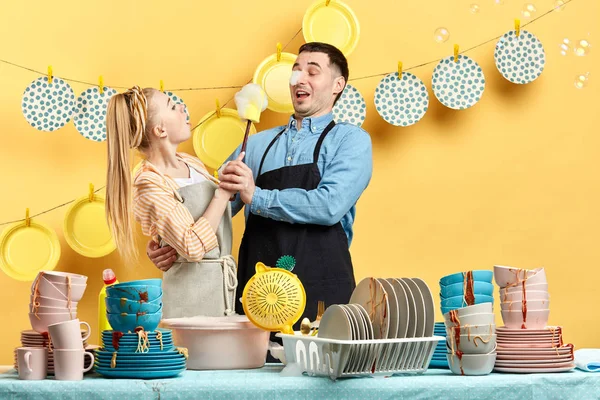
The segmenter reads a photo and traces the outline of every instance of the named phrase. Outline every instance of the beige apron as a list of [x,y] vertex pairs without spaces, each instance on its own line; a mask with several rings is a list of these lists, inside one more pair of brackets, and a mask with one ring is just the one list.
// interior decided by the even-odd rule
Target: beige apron
[[[237,267],[231,254],[232,244],[232,231],[231,208],[228,204],[216,233],[218,246],[206,254],[201,262],[190,262],[180,255],[171,268],[163,274],[163,318],[176,318],[198,316],[210,316],[215,317],[235,314],[234,300],[237,284]],[[196,222],[204,213],[213,198],[217,185],[211,181],[207,180],[199,183],[183,187],[173,193],[174,195],[189,211]],[[167,245],[162,239],[161,246]]]

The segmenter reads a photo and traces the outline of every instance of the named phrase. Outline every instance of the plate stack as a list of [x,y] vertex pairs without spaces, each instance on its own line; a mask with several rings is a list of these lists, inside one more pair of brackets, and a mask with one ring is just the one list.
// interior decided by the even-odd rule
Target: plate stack
[[152,332],[140,331],[136,333],[123,333],[118,331],[106,330],[102,332],[103,348],[96,352],[96,372],[106,377],[111,378],[150,379],[175,377],[186,370],[187,350],[174,347],[171,330],[159,328]]
[[[41,334],[32,330],[26,330],[21,332],[21,347],[27,347],[40,348],[45,347],[51,350],[55,347],[49,342],[49,337],[47,333]],[[48,351],[48,361],[47,370],[50,375],[54,374],[54,363],[52,351]],[[83,344],[86,351],[92,352],[100,346],[88,345],[84,339]],[[14,349],[14,368],[18,371],[17,354],[17,348]],[[85,364],[85,369],[89,366],[91,362],[90,358],[84,356]],[[88,333],[84,330],[82,330],[82,337]]]
[[[437,345],[430,363],[430,367],[443,368],[448,368],[448,363],[446,355],[446,346],[445,341],[440,341]],[[437,336],[446,337],[446,330],[443,322],[436,322],[434,329],[434,335]]]

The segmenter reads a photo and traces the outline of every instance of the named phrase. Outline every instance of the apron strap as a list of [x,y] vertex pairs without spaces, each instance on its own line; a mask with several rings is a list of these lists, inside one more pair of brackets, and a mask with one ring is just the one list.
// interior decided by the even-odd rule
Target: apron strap
[[237,278],[237,270],[235,262],[231,255],[228,255],[221,258],[223,269],[223,287],[225,298],[225,315],[229,316],[235,314],[235,299],[236,291],[238,283]]
[[313,158],[313,162],[317,164],[320,152],[320,150],[321,146],[327,134],[332,130],[336,123],[333,119],[327,126],[320,136],[314,150]]
[[285,131],[288,128],[285,128],[279,132],[276,136],[269,144],[263,155],[262,159],[261,160],[258,172],[257,177],[261,175],[262,168],[265,160],[268,153],[271,148],[279,138]]

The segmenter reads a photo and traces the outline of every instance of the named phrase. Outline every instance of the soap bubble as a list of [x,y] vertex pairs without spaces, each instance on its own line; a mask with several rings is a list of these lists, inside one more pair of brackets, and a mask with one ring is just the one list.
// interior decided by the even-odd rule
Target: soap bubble
[[564,10],[566,6],[565,3],[565,1],[561,0],[556,0],[554,4],[554,11],[555,11],[559,12]]
[[479,13],[480,9],[479,5],[477,4],[472,4],[471,3],[470,8],[471,13],[475,14]]
[[574,84],[576,88],[581,89],[585,88],[588,84],[589,80],[589,72],[585,72],[587,73],[577,75],[575,78]]
[[504,4],[504,0],[494,0],[494,4],[496,5],[500,5]]
[[585,56],[589,54],[591,50],[591,46],[589,42],[585,39],[583,39],[576,42],[573,46],[573,50],[576,56]]
[[434,35],[434,40],[439,43],[441,43],[445,42],[449,39],[450,35],[449,31],[445,28],[441,27],[435,30]]
[[531,18],[537,11],[536,7],[532,4],[530,3],[526,3],[523,7],[522,11],[521,12],[524,18]]
[[560,45],[560,54],[564,56],[566,56],[570,53],[572,49],[572,45],[571,41],[567,38],[565,38]]

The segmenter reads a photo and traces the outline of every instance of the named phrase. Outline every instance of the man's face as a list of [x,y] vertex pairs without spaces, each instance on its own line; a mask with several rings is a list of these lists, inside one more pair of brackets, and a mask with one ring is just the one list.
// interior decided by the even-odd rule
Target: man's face
[[322,115],[331,111],[336,97],[343,89],[345,84],[344,79],[340,74],[337,68],[331,66],[328,54],[317,52],[303,52],[299,54],[293,67],[294,75],[292,80],[294,84],[290,84],[290,90],[296,117],[306,117]]

